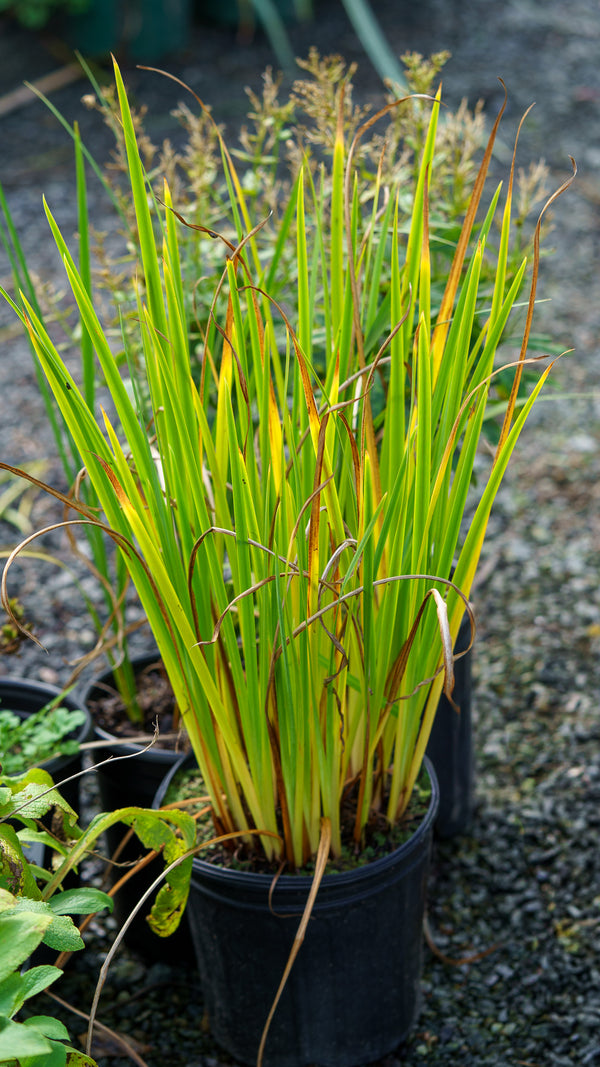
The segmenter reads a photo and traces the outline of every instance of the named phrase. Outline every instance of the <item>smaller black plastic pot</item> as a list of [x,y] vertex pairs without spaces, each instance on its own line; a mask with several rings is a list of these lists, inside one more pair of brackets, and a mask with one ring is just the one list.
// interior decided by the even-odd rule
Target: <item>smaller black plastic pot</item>
[[[31,681],[27,679],[6,677],[0,680],[0,708],[12,711],[22,719],[41,710],[47,704],[60,695],[61,690],[54,686],[37,681]],[[67,755],[58,755],[43,762],[39,765],[51,775],[61,794],[74,810],[79,812],[80,800],[80,778],[70,779],[82,770],[82,755],[80,751]],[[69,740],[76,740],[80,746],[91,737],[92,731],[91,717],[83,705],[78,703],[71,694],[61,698],[61,704],[71,710],[82,710],[85,716],[84,722],[69,735]],[[27,851],[31,862],[47,868],[51,862],[51,851],[42,845],[35,844],[30,846]]]
[[[157,791],[166,774],[181,760],[181,753],[155,745],[145,751],[143,745],[134,743],[117,743],[117,737],[94,723],[94,736],[107,744],[93,750],[93,760],[97,765],[111,757],[136,756],[126,761],[110,762],[96,768],[101,807],[105,813],[132,806],[151,808]],[[151,932],[143,916],[136,917],[123,939],[128,946],[153,961],[192,961],[193,955],[189,934],[167,939],[159,938]],[[130,878],[117,893],[115,898],[114,915],[120,925],[125,921],[141,896],[162,869],[162,862],[157,860]],[[93,681],[84,694],[84,701],[88,711],[109,690],[114,690],[115,685],[112,673],[109,669]],[[144,851],[137,838],[132,837],[117,858],[120,865],[132,864],[143,855]],[[162,669],[157,651],[133,659],[132,663],[136,676],[156,665],[158,671]],[[109,829],[106,836],[109,856],[114,854],[127,831],[124,825],[117,824]],[[126,866],[115,867],[113,883],[125,872]]]
[[[83,693],[83,703],[92,716],[95,740],[104,742],[103,746],[94,749],[92,758],[97,765],[110,757],[138,755],[126,763],[120,762],[108,763],[98,768],[96,773],[103,811],[111,811],[132,805],[151,807],[158,787],[169,770],[181,757],[181,752],[161,747],[160,742],[144,751],[145,745],[132,742],[121,742],[118,737],[99,726],[94,720],[93,706],[108,692],[115,692],[115,683],[112,672],[107,670],[92,682]],[[156,651],[133,659],[132,664],[136,677],[156,666],[158,672],[162,671],[161,661]]]
[[[0,680],[0,707],[12,711],[21,718],[36,713],[61,694],[61,690],[54,686],[40,682],[26,679],[6,677]],[[82,753],[78,751],[72,754],[51,757],[38,765],[50,774],[56,784],[60,786],[60,793],[77,812],[79,808],[80,779],[65,781],[82,770]],[[88,711],[71,694],[61,698],[61,704],[70,710],[82,710],[85,716],[84,723],[69,735],[69,740],[76,740],[79,745],[90,739],[92,732],[92,722]]]
[[[274,1015],[264,1053],[264,1067],[306,1067],[309,1063],[327,1067],[350,1067],[375,1061],[395,1049],[413,1028],[419,1012],[422,957],[422,926],[433,829],[439,799],[435,771],[426,759],[432,795],[426,815],[410,839],[391,854],[357,869],[324,876],[303,942]],[[309,876],[282,875],[274,885],[273,876],[226,869],[197,858],[193,862],[190,898],[186,909],[199,965],[205,1007],[214,1039],[238,1061],[255,1064],[263,1028],[287,962],[312,882]],[[156,797],[158,807],[176,771],[192,763],[193,758],[185,757]]]
[[[453,707],[443,693],[440,699],[427,748],[427,754],[434,766],[439,785],[440,801],[435,831],[440,838],[448,838],[465,832],[471,824],[475,805],[475,776],[472,707],[472,654],[470,650],[455,662],[455,683],[453,699],[459,710]],[[455,653],[465,652],[469,647],[471,636],[470,620],[465,616],[460,628],[455,646]]]

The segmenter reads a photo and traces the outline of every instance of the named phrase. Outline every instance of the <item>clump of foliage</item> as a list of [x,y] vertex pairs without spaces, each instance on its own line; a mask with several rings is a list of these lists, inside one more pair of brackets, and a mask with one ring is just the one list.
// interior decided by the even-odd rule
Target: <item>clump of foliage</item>
[[[351,110],[350,86],[311,57],[324,86],[318,95],[323,143],[304,151],[288,191],[265,219],[258,197],[201,100],[197,104],[217,142],[228,201],[215,181],[215,200],[185,208],[166,182],[155,193],[156,176],[117,65],[115,77],[127,164],[129,228],[136,268],[135,311],[121,332],[133,387],[126,382],[102,306],[83,277],[48,206],[45,210],[79,313],[110,391],[112,412],[91,406],[28,297],[6,298],[20,317],[100,503],[100,513],[51,488],[54,496],[114,540],[148,617],[208,791],[218,833],[241,834],[246,847],[297,870],[324,845],[337,858],[343,850],[342,807],[349,788],[359,783],[352,838],[359,851],[373,810],[393,826],[402,819],[416,783],[442,688],[452,693],[452,652],[474,580],[491,508],[514,447],[551,368],[542,371],[522,405],[519,401],[536,299],[542,217],[572,177],[544,204],[533,234],[533,257],[511,265],[511,233],[514,229],[515,157],[506,184],[483,196],[502,111],[490,132],[462,219],[453,217],[447,197],[463,195],[463,183],[443,178],[455,170],[456,155],[437,151],[442,91],[390,102],[372,117]],[[425,134],[413,123],[415,145],[388,158],[385,140],[369,151],[378,123],[424,105],[429,109]],[[494,456],[481,457],[480,444],[493,382],[503,364],[512,381]],[[501,346],[524,287],[528,314],[510,355]],[[307,144],[315,113],[311,97],[304,135],[279,137],[282,144]]]
[[57,696],[36,712],[22,718],[9,708],[0,708],[0,760],[3,773],[13,775],[21,773],[27,769],[36,766],[56,756],[73,754],[78,751],[78,741],[68,738],[73,731],[85,721],[84,711],[64,707],[61,703],[61,696]]
[[[235,247],[241,227],[247,232],[269,219],[252,241],[257,284],[267,284],[271,298],[281,301],[293,322],[298,310],[297,222],[294,197],[301,168],[314,186],[324,223],[320,236],[327,254],[331,220],[335,141],[340,117],[347,140],[369,113],[352,102],[355,67],[334,56],[324,58],[313,48],[306,59],[297,61],[302,73],[287,96],[282,96],[281,81],[269,68],[264,74],[261,94],[248,89],[249,110],[237,144],[228,151],[208,106],[195,110],[182,103],[173,114],[183,129],[183,144],[154,144],[145,127],[145,108],[131,109],[135,138],[152,194],[149,202],[156,238],[160,241],[162,184],[166,179],[178,217],[185,220],[177,235],[182,274],[185,324],[194,381],[200,381],[211,314],[226,314],[226,290],[214,293],[214,279],[222,271],[222,246],[216,232]],[[79,227],[79,267],[87,289],[102,310],[106,334],[128,387],[140,403],[143,422],[151,420],[151,405],[144,373],[138,302],[144,299],[144,274],[133,201],[127,186],[127,153],[115,87],[101,88],[89,71],[94,91],[83,98],[88,107],[98,108],[116,138],[111,161],[102,169],[92,160],[122,222],[125,245],[92,230],[88,217],[83,158],[90,159],[75,128],[68,127],[75,141]],[[413,52],[403,56],[410,96],[363,136],[355,150],[357,201],[362,212],[372,211],[374,228],[385,219],[384,200],[398,190],[398,232],[407,237],[428,121],[431,95],[449,55],[444,51],[427,59]],[[438,307],[477,171],[476,157],[486,132],[481,104],[470,110],[464,100],[455,113],[444,107],[438,125],[433,168],[430,172],[431,291],[433,311]],[[142,721],[128,652],[124,605],[132,601],[125,567],[94,524],[83,524],[78,531],[89,543],[79,552],[74,530],[70,535],[72,548],[98,581],[98,597],[85,599],[99,641],[81,661],[72,678],[97,654],[106,653],[124,704],[133,722]],[[80,351],[82,387],[90,409],[96,406],[100,378],[90,338],[65,295],[50,279],[41,284],[30,275],[0,186],[0,203],[5,225],[0,234],[14,269],[15,291],[23,290],[49,331]],[[512,281],[531,245],[530,210],[545,192],[546,168],[540,163],[530,173],[517,173],[517,210],[506,266],[506,278]],[[35,360],[38,379],[66,477],[77,498],[93,510],[99,505],[89,478],[81,476],[77,449]],[[493,248],[500,235],[488,233],[479,286],[479,307],[483,316],[493,288]],[[314,323],[314,369],[322,370],[326,346],[324,313],[319,310]],[[389,301],[391,246],[388,240],[379,267],[379,295]],[[242,216],[232,202],[228,157],[239,166],[239,189],[244,205]],[[504,406],[510,391],[510,382],[499,376],[490,387]],[[314,243],[315,229],[308,233],[310,270],[321,252]],[[487,417],[484,432],[496,442],[500,428]],[[273,324],[280,343],[285,343],[285,329],[277,318]],[[388,104],[397,98],[400,88],[389,83]],[[533,383],[526,369],[521,392]]]

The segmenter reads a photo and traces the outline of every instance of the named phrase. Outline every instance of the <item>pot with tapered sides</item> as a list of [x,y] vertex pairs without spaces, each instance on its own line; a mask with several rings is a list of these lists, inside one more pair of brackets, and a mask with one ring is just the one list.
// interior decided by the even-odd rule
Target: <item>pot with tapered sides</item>
[[[109,757],[136,756],[127,763],[118,762],[101,765],[96,771],[103,811],[109,811],[132,805],[150,807],[163,777],[182,756],[181,741],[167,745],[161,742],[161,737],[171,733],[175,703],[159,656],[155,651],[133,658],[132,664],[139,693],[143,695],[145,723],[138,727],[130,723],[118,693],[112,671],[107,670],[92,681],[83,694],[83,702],[93,718],[95,740],[104,744],[92,750],[94,762],[99,765]],[[153,724],[158,722],[159,730],[158,742],[150,747],[145,743],[134,739],[141,735],[152,737]]]
[[[425,810],[412,833],[394,852],[355,868],[323,876],[302,945],[274,1014],[265,1044],[264,1067],[305,1067],[316,1062],[322,1067],[351,1067],[377,1060],[397,1047],[413,1027],[419,1012],[423,921],[427,875],[439,793],[434,769],[428,759],[418,785],[428,791]],[[196,857],[193,867],[190,896],[186,911],[191,930],[201,978],[205,1008],[213,1036],[236,1060],[255,1064],[262,1032],[288,959],[312,883],[311,875],[271,875],[227,868]],[[154,804],[159,808],[177,771],[193,765],[193,757],[185,757],[162,784]]]
[[[0,708],[14,712],[19,718],[23,719],[37,712],[61,695],[61,690],[55,686],[25,678],[7,677],[0,680]],[[48,758],[38,764],[51,776],[60,789],[60,793],[75,811],[79,812],[80,794],[80,777],[69,781],[83,769],[82,754],[79,746],[76,751],[65,754],[48,754]],[[90,739],[92,732],[92,722],[89,713],[72,695],[64,695],[59,703],[71,711],[81,710],[85,720],[68,735],[68,740],[76,742],[78,746]],[[50,861],[49,849],[37,843],[30,846],[28,851],[32,861],[46,867]]]
[[465,618],[460,627],[455,647],[455,654],[462,654],[455,662],[454,668],[455,682],[453,694],[454,707],[442,692],[427,747],[427,754],[434,765],[439,785],[440,801],[435,830],[439,837],[448,838],[464,832],[468,829],[472,821],[475,804],[475,769],[472,712],[472,653],[469,647],[471,639],[471,629],[469,619]]

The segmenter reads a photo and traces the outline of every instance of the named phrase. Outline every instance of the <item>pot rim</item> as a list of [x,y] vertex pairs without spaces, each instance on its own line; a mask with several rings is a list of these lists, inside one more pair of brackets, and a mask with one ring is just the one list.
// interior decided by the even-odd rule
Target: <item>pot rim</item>
[[[413,854],[419,850],[432,832],[439,805],[439,787],[434,767],[429,757],[425,756],[423,762],[431,783],[431,794],[427,812],[409,838],[395,849],[384,856],[350,870],[329,873],[323,876],[317,902],[322,894],[323,887],[338,888],[345,891],[355,886],[358,890],[379,875],[384,877],[400,864],[409,864]],[[268,892],[273,883],[273,875],[260,872],[242,871],[226,868],[195,856],[192,869],[208,881],[217,881],[224,885],[247,886],[248,891]],[[314,875],[281,874],[276,883],[276,893],[309,892],[314,880]],[[193,753],[188,753],[177,761],[163,780],[154,798],[153,807],[160,807],[164,796],[175,774],[193,758]]]

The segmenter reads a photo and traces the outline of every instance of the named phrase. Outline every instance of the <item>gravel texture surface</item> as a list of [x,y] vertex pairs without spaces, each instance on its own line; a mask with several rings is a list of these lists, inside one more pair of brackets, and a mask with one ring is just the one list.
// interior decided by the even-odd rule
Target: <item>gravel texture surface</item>
[[[384,1063],[501,1067],[545,1067],[600,1064],[600,594],[600,523],[598,514],[600,463],[599,319],[600,17],[597,0],[505,0],[429,0],[416,4],[372,0],[394,51],[450,49],[453,56],[443,77],[446,101],[483,99],[492,117],[502,97],[496,76],[502,76],[510,93],[502,137],[508,151],[520,114],[535,99],[536,106],[522,136],[521,161],[545,157],[557,185],[570,173],[569,153],[580,165],[576,185],[556,204],[552,240],[556,253],[543,261],[539,295],[552,301],[544,306],[545,328],[574,353],[556,367],[552,388],[527,427],[495,507],[475,598],[479,629],[475,657],[478,809],[470,833],[436,847],[429,891],[428,927],[437,951],[425,950],[423,1009],[414,1035]],[[202,1012],[194,973],[144,961],[123,950],[115,962],[101,1003],[100,1019],[135,1040],[147,1067],[212,1067],[225,1061],[201,1026]],[[27,249],[41,274],[57,269],[40,211],[44,191],[63,224],[75,229],[71,153],[67,137],[39,103],[0,115],[1,178]],[[33,674],[62,682],[70,672],[66,661],[87,648],[93,639],[67,572],[29,562],[14,578],[49,655],[29,646],[17,660],[0,660],[0,673]],[[188,50],[163,64],[186,79],[234,132],[245,109],[244,84],[259,85],[261,71],[273,59],[263,39],[241,43],[230,32],[196,26]],[[0,363],[0,455],[17,464],[54,454],[27,349],[14,334],[10,314],[0,307],[3,334]],[[306,55],[311,44],[362,62],[357,83],[363,97],[379,103],[382,93],[337,0],[324,0],[315,25],[291,30],[295,54]],[[32,38],[0,18],[0,95],[58,66],[50,42]],[[148,104],[155,137],[172,132],[169,111],[179,98],[172,85],[131,67],[126,77],[140,101]],[[62,992],[86,1012],[107,934],[97,923],[88,951],[71,961]],[[81,108],[81,84],[54,93],[53,100],[69,119],[77,118],[100,159],[111,145],[98,119]],[[101,1067],[129,1063],[106,1043],[96,1051]],[[99,193],[91,206],[98,225],[111,226]],[[43,522],[53,511],[42,498],[34,506],[34,520]],[[0,544],[14,544],[15,529],[3,523]],[[66,554],[58,537],[44,547]],[[0,258],[0,276],[7,281],[7,264]],[[84,1026],[68,1022],[75,1035]]]

